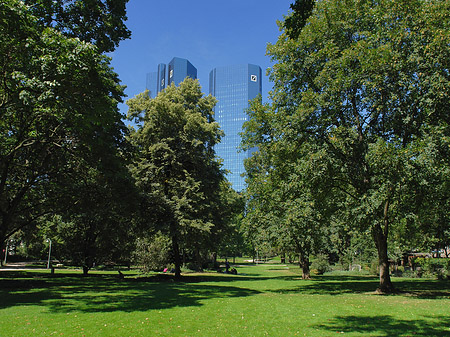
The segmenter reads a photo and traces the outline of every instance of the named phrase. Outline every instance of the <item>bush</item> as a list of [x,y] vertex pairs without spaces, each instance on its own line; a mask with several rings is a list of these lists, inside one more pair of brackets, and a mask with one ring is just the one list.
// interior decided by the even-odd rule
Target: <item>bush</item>
[[440,279],[446,278],[450,271],[450,259],[434,258],[416,258],[414,261],[414,265],[416,270],[416,274],[420,277],[436,277]]
[[200,267],[197,263],[190,261],[192,262],[188,262],[183,266],[184,268],[185,269],[189,271],[200,271],[202,270],[201,265]]
[[170,256],[171,242],[169,238],[161,233],[158,233],[149,238],[141,238],[137,240],[136,245],[136,249],[133,255],[134,262],[140,266],[144,272],[155,271],[161,271],[170,264]]
[[396,266],[396,267],[392,272],[392,276],[401,277],[402,277],[404,272],[405,272],[405,268],[402,266]]
[[327,272],[331,271],[331,267],[329,263],[328,256],[325,254],[318,254],[312,262],[311,267],[312,270],[316,270],[318,275],[321,275]]

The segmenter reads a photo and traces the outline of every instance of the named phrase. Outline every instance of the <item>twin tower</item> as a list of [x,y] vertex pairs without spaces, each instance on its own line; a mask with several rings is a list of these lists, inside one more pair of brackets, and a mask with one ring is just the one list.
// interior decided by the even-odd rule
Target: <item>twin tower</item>
[[[223,167],[230,172],[227,177],[236,191],[242,191],[245,187],[245,182],[242,176],[245,171],[243,161],[250,156],[252,151],[238,151],[241,140],[239,133],[242,132],[242,125],[248,119],[245,111],[249,105],[249,101],[262,94],[262,72],[260,67],[252,64],[243,64],[213,68],[209,75],[209,93],[219,101],[215,107],[215,119],[219,124],[225,135],[215,149],[218,156],[223,159]],[[151,98],[155,97],[162,90],[173,83],[177,85],[187,77],[197,79],[197,69],[186,59],[174,57],[168,64],[159,64],[157,72],[147,73],[147,86]]]

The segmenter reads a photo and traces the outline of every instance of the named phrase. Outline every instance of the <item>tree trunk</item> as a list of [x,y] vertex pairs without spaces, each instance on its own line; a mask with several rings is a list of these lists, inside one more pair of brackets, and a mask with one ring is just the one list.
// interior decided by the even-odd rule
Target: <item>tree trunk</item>
[[88,274],[88,272],[90,268],[88,266],[84,265],[83,268],[83,276],[87,276]]
[[181,277],[181,259],[178,241],[175,235],[172,238],[172,247],[174,256],[175,272],[175,279],[180,279]]
[[216,268],[217,268],[217,252],[214,252],[213,255],[213,267]]
[[308,256],[301,254],[299,257],[299,263],[301,269],[302,267],[302,279],[310,279],[310,264]]
[[395,290],[390,278],[389,264],[388,255],[387,245],[388,231],[388,224],[387,211],[389,206],[389,202],[387,200],[385,207],[385,211],[383,223],[384,223],[384,231],[380,224],[378,224],[374,227],[373,234],[376,246],[378,252],[379,270],[380,283],[377,292],[384,293],[391,293]]
[[[3,266],[6,255],[8,253],[7,250],[8,246],[7,242],[8,238],[6,236],[6,230],[1,230],[0,233],[0,246],[1,252],[4,254],[0,254],[1,256],[0,261],[0,265]],[[2,220],[4,225],[5,217],[3,217],[4,218]]]
[[378,253],[380,281],[379,287],[376,291],[383,293],[391,293],[394,291],[394,287],[392,283],[390,278],[389,263],[387,251],[387,240],[384,238],[379,238],[377,246]]
[[7,253],[7,245],[5,245],[6,241],[7,240],[0,240],[0,249],[2,253],[1,255],[0,253],[0,266],[2,266],[3,268],[5,258]]

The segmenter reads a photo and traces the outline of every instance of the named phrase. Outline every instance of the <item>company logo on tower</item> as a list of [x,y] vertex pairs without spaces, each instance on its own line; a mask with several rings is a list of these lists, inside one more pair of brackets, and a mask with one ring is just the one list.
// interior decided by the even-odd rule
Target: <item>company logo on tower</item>
[[252,82],[257,82],[257,75],[251,75],[250,79],[251,79]]

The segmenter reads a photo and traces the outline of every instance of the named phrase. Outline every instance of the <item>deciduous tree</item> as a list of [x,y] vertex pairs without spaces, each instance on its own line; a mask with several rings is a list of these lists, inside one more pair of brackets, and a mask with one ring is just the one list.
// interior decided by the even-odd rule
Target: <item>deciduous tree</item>
[[42,26],[37,18],[31,15],[28,7],[21,1],[7,0],[0,3],[0,112],[0,243],[16,231],[34,224],[41,216],[51,213],[55,214],[68,205],[60,202],[66,192],[74,189],[72,183],[79,182],[81,172],[94,171],[100,176],[110,173],[108,165],[118,159],[124,151],[125,127],[117,105],[123,94],[123,89],[106,56],[100,55],[96,47],[79,39],[69,38],[52,28]]
[[221,183],[224,179],[224,174],[215,155],[214,146],[219,141],[222,134],[218,125],[213,118],[213,108],[216,100],[211,96],[204,97],[198,82],[187,77],[178,87],[170,86],[153,99],[145,92],[127,101],[130,118],[136,118],[143,123],[131,138],[137,149],[138,155],[131,169],[142,195],[142,215],[151,225],[157,227],[171,238],[175,267],[175,277],[181,277],[181,247],[211,232],[213,225],[215,195],[219,193]]
[[[377,247],[380,270],[380,291],[387,292],[394,290],[389,275],[388,243],[389,233],[409,215],[416,212],[413,193],[407,193],[417,184],[419,140],[433,127],[448,125],[450,82],[449,59],[450,47],[450,3],[446,1],[413,1],[329,0],[315,1],[312,11],[307,1],[298,0],[294,10],[281,25],[282,31],[277,43],[268,47],[268,53],[276,63],[270,72],[275,84],[272,96],[270,125],[260,124],[252,136],[260,143],[284,144],[284,148],[292,148],[293,157],[286,159],[302,168],[301,182],[319,203],[314,204],[320,215],[328,218],[337,217],[356,228],[369,229]],[[279,170],[272,159],[268,169]],[[305,7],[308,13],[295,13]]]

